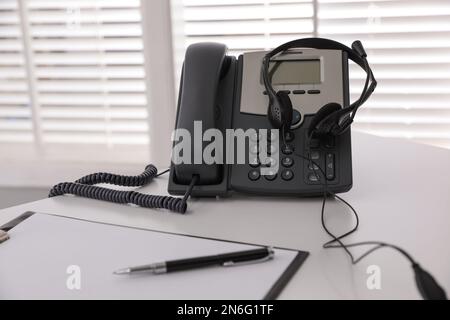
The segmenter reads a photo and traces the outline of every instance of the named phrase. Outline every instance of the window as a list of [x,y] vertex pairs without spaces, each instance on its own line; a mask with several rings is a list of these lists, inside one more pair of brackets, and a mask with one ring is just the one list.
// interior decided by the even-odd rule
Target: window
[[44,0],[1,0],[0,5],[0,147],[3,154],[18,149],[26,150],[30,155],[36,151],[47,159],[65,158],[74,161],[81,159],[95,161],[145,162],[148,157],[149,131],[140,6],[140,0],[80,0],[76,1]]
[[[37,163],[50,165],[45,172],[51,174],[54,170],[53,162],[92,163],[134,163],[140,167],[150,161],[163,166],[169,162],[170,138],[176,106],[176,90],[173,79],[173,61],[179,77],[186,47],[193,42],[214,41],[226,43],[233,54],[254,50],[266,50],[292,39],[315,36],[332,38],[349,45],[355,39],[362,39],[379,83],[376,93],[358,114],[354,128],[388,137],[404,137],[427,143],[450,148],[450,1],[438,0],[173,0],[67,0],[0,0],[0,163],[17,164],[17,172],[26,177],[30,176],[17,161],[27,159],[34,175]],[[351,65],[351,94],[354,99],[361,89],[363,73]]]
[[[379,84],[375,93],[358,113],[354,128],[387,137],[402,137],[439,146],[450,148],[450,2],[439,0],[318,0],[311,1],[276,0],[173,0],[176,41],[183,37],[184,43],[175,47],[177,66],[180,70],[184,48],[191,43],[202,41],[214,41],[226,43],[233,55],[243,51],[269,49],[292,39],[313,36],[331,38],[349,45],[353,40],[360,39],[365,46]],[[351,93],[354,100],[361,91],[363,72],[351,65]]]

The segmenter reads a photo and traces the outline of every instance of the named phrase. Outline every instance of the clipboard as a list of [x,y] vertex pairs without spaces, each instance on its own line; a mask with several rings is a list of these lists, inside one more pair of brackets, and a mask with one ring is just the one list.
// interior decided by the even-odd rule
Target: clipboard
[[[1,230],[11,233],[11,238],[0,245],[0,259],[2,259],[2,247],[4,247],[8,241],[11,247],[15,239],[14,232],[14,228],[21,225],[24,226],[26,221],[31,218],[37,216],[31,220],[39,219],[38,223],[45,223],[49,225],[53,224],[66,227],[70,224],[71,228],[68,232],[80,232],[80,230],[87,230],[95,228],[99,229],[99,232],[104,232],[104,230],[109,230],[104,235],[110,237],[110,243],[112,238],[110,234],[119,235],[123,235],[126,233],[133,235],[139,234],[138,238],[143,239],[148,236],[155,241],[159,239],[160,242],[169,241],[167,240],[170,236],[170,242],[178,243],[190,243],[191,248],[196,245],[210,247],[209,250],[218,247],[223,247],[222,250],[226,250],[225,247],[231,247],[250,246],[257,247],[257,245],[247,243],[232,241],[227,241],[203,237],[167,232],[114,225],[83,220],[55,215],[52,215],[28,211],[0,227]],[[282,266],[277,266],[278,270],[277,275],[271,283],[266,283],[267,290],[258,297],[249,297],[245,296],[246,298],[255,299],[273,300],[277,298],[290,280],[299,269],[307,257],[309,253],[305,251],[299,251],[282,248],[273,248],[276,250],[275,259],[279,256],[281,260],[286,256],[292,257],[288,260],[282,260],[290,262]],[[204,269],[198,269],[196,275],[192,271],[169,274],[162,276],[157,276],[145,275],[145,277],[140,277],[138,281],[135,279],[127,279],[127,277],[119,277],[121,282],[117,282],[119,288],[128,287],[123,282],[135,283],[148,281],[153,278],[159,280],[166,276],[166,283],[162,286],[169,286],[174,276],[179,277],[181,284],[188,277],[199,277],[200,281],[207,281],[207,277],[211,277],[210,272],[215,272],[215,277],[228,277],[230,270],[218,270],[223,268],[208,268]],[[267,262],[252,265],[227,268],[222,269],[232,269],[231,273],[235,273],[239,277],[243,277],[243,271],[246,267],[249,271],[249,275],[257,275],[257,270],[270,267],[272,262]],[[73,299],[85,299],[86,295],[84,293],[60,291],[65,295],[64,298]],[[139,263],[127,262],[126,258],[122,258],[121,265],[111,265],[107,271],[111,271],[115,268],[120,267],[125,267],[131,265],[141,264]],[[5,279],[1,279],[2,275],[2,268],[0,265],[0,280],[13,279],[15,275],[5,274],[6,273],[14,273],[11,268],[3,272]],[[8,299],[8,288],[0,288],[0,298],[4,298]],[[81,252],[80,248],[74,247],[69,245],[69,250],[73,250],[73,255],[77,257],[77,253]],[[54,252],[48,252],[44,249],[40,249],[46,254],[48,259],[57,254]],[[15,249],[17,250],[25,250],[26,243],[25,239],[22,239],[24,244]],[[47,293],[48,295],[44,294],[44,298],[55,298],[54,294]],[[14,280],[8,280],[6,284],[15,287]],[[95,299],[102,298],[102,296],[87,296],[88,299]],[[271,278],[274,275],[267,272],[260,271],[260,275],[265,275],[269,274]],[[40,299],[38,292],[34,297],[32,293],[24,298],[35,297]],[[121,299],[120,296],[108,296],[107,299]],[[153,262],[152,258],[141,258],[146,259],[145,263]],[[15,259],[10,258],[6,261],[13,264],[18,262],[10,261]],[[62,279],[68,278],[68,274],[63,274]],[[259,282],[269,281],[266,278],[257,283],[262,287]],[[39,237],[39,232],[36,231],[35,237]],[[227,298],[226,296],[224,299],[235,298],[231,295]],[[198,275],[203,272],[205,279],[203,280],[203,275]],[[114,281],[117,281],[117,278],[110,278]],[[16,238],[17,243],[22,241]],[[226,252],[235,251],[228,249]],[[214,295],[207,299],[215,298]],[[59,239],[56,239],[55,243],[58,243]],[[52,245],[56,245],[52,242],[48,242]],[[188,296],[183,298],[192,299]],[[33,288],[40,285],[35,284]],[[170,248],[166,250],[170,253]],[[82,257],[85,253],[79,255]],[[188,256],[197,256],[189,254]],[[4,280],[0,282],[5,284]],[[20,299],[20,293],[17,293]],[[119,248],[116,252],[120,252]],[[214,271],[206,271],[210,269]],[[47,229],[47,232],[52,231]],[[122,251],[123,255],[126,252]],[[8,252],[5,253],[8,257]],[[20,255],[25,257],[25,254]],[[169,259],[161,259],[164,260],[171,260]],[[102,270],[102,275],[105,270]],[[70,240],[72,238],[66,238]],[[253,268],[251,270],[247,268]],[[223,295],[219,297],[223,298]],[[39,270],[34,270],[38,272]],[[170,298],[170,296],[165,298]]]

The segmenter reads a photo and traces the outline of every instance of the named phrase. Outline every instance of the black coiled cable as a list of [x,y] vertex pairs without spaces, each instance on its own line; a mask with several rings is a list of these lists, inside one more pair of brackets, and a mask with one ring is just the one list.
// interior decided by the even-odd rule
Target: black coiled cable
[[128,204],[133,204],[141,207],[152,208],[160,208],[169,210],[175,212],[185,214],[187,207],[187,201],[199,177],[194,176],[184,197],[179,198],[168,196],[153,195],[145,194],[134,191],[125,191],[115,190],[97,186],[95,184],[103,183],[129,187],[134,186],[143,186],[149,183],[153,178],[157,176],[157,168],[151,164],[147,166],[142,174],[135,176],[130,176],[118,175],[110,173],[96,173],[87,175],[73,182],[64,182],[56,185],[49,191],[49,198],[66,194],[70,194],[87,198],[106,201],[115,203]]

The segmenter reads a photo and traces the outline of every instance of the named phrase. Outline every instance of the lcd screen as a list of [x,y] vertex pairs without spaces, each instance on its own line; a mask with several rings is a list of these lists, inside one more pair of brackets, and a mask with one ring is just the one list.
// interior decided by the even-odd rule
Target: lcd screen
[[317,84],[321,83],[321,68],[320,59],[314,60],[290,60],[276,61],[270,62],[269,70],[269,74],[272,78],[272,84],[277,85],[284,85],[307,84]]

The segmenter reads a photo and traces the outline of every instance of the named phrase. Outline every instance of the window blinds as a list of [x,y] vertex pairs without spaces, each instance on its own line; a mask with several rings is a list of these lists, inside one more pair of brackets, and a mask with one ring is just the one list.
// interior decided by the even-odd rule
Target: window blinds
[[32,123],[30,107],[30,101],[28,93],[27,76],[26,68],[24,58],[24,52],[20,20],[20,14],[17,1],[9,0],[0,1],[0,143],[6,141],[30,141],[33,139],[32,130]]
[[[360,109],[354,127],[361,130],[388,137],[402,137],[450,148],[450,1],[442,0],[318,0],[311,1],[275,0],[182,0],[182,20],[186,46],[193,42],[206,41],[225,42],[233,55],[243,51],[268,49],[295,38],[314,36],[331,38],[349,45],[356,39],[362,40],[366,48],[379,85],[374,96]],[[351,91],[354,100],[360,92],[364,74],[352,64],[351,69]],[[176,57],[179,62],[183,57]]]
[[220,41],[227,44],[232,55],[243,51],[268,49],[284,42],[297,38],[311,36],[314,30],[314,10],[313,1],[303,1],[281,0],[275,1],[253,0],[183,0],[184,10],[183,16],[186,44],[203,41]]
[[70,143],[74,145],[97,144],[103,145],[130,144],[144,145],[148,143],[148,129],[145,87],[140,5],[140,0],[1,0],[0,5],[0,140],[8,142],[19,141],[34,141],[43,144]]
[[[356,0],[350,1],[318,0],[318,35],[329,37],[348,44],[355,38],[363,41],[378,82],[377,91],[357,115],[355,128],[385,136],[409,138],[427,143],[450,148],[450,1],[442,0],[389,0],[372,1]],[[354,98],[362,87],[361,82],[354,81],[364,76],[353,68],[352,94]]]

